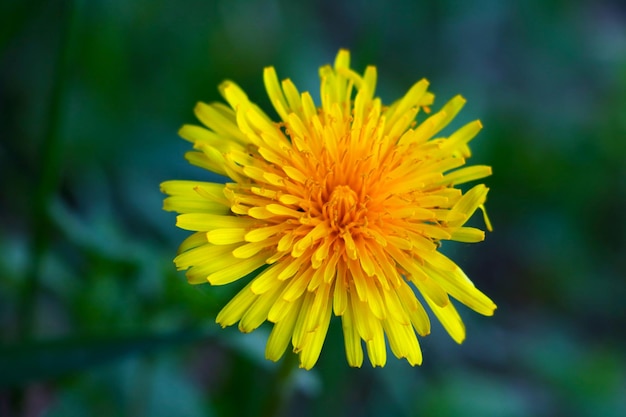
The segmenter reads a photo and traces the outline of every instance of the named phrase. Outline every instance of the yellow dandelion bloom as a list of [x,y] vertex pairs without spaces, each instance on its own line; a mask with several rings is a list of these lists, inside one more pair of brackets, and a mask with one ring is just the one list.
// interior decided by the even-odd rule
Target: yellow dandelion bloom
[[273,67],[264,69],[264,85],[280,120],[275,122],[234,83],[226,80],[219,89],[228,105],[198,103],[194,112],[204,126],[184,125],[178,133],[195,148],[185,155],[189,162],[230,179],[226,184],[175,180],[160,184],[167,196],[163,209],[178,212],[177,227],[195,232],[182,243],[174,264],[186,273],[190,284],[224,285],[258,272],[220,312],[215,320],[224,327],[237,323],[241,332],[251,332],[267,321],[274,323],[266,347],[266,358],[277,361],[291,342],[303,368],[310,369],[317,363],[332,315],[341,318],[348,364],[357,367],[362,366],[364,344],[372,366],[385,366],[387,351],[385,336],[393,354],[415,366],[423,362],[417,337],[430,333],[430,320],[423,306],[424,301],[456,342],[465,340],[465,327],[450,297],[481,314],[491,316],[497,306],[473,285],[461,268],[437,250],[442,239],[476,243],[484,239],[484,231],[464,225],[477,209],[482,209],[486,225],[491,228],[483,207],[489,189],[480,183],[464,193],[455,186],[491,175],[491,167],[479,165],[462,167],[470,153],[468,143],[482,127],[479,121],[470,122],[447,137],[437,136],[463,107],[465,100],[459,95],[418,125],[415,120],[421,108],[429,114],[434,98],[425,79],[415,83],[401,99],[386,107],[375,94],[377,71],[372,65],[361,75],[350,68],[350,52],[340,49],[333,66],[321,67],[321,107],[316,106],[309,92],[300,93],[288,78],[280,83]]

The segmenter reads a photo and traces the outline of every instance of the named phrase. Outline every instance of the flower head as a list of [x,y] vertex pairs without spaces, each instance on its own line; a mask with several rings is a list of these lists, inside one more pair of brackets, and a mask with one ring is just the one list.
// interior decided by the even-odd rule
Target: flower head
[[274,67],[264,69],[265,88],[280,120],[272,121],[234,82],[224,81],[219,90],[229,105],[198,103],[194,112],[205,127],[184,125],[179,134],[195,146],[185,157],[193,164],[230,178],[226,184],[192,181],[166,181],[160,187],[168,196],[163,203],[165,210],[177,211],[177,227],[195,232],[182,243],[174,264],[180,269],[186,269],[189,283],[227,284],[245,277],[250,282],[219,312],[216,321],[224,327],[239,323],[240,331],[249,333],[267,321],[274,324],[266,346],[266,358],[278,361],[290,343],[300,358],[300,366],[310,370],[318,360],[332,315],[341,317],[347,360],[351,366],[362,366],[364,344],[373,367],[386,364],[386,337],[392,352],[415,366],[423,361],[417,337],[430,333],[430,321],[417,292],[456,342],[462,343],[466,330],[451,297],[481,314],[492,315],[496,305],[478,289],[455,263],[438,251],[441,240],[476,242],[484,240],[484,231],[464,225],[477,209],[483,210],[488,189],[480,183],[464,193],[455,186],[491,175],[490,166],[463,166],[470,153],[468,142],[482,129],[479,120],[469,123],[447,137],[436,136],[457,114],[466,101],[458,95],[419,124],[414,120],[421,108],[429,114],[434,98],[425,79],[415,83],[401,100],[385,107],[375,95],[376,68],[370,65],[361,76],[349,67],[349,51],[340,50],[333,65],[320,68],[321,107],[317,107],[309,93],[300,93],[289,79],[279,82]]

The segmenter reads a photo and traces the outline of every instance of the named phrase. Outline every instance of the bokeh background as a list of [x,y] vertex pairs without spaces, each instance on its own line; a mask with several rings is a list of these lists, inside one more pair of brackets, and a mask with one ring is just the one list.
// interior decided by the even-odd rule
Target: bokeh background
[[[152,0],[4,1],[0,5],[0,410],[2,416],[374,416],[625,416],[626,406],[626,7],[623,1],[530,0],[424,1]],[[473,144],[473,162],[493,165],[488,206],[495,229],[481,245],[447,244],[443,247],[499,306],[490,319],[460,308],[469,332],[465,344],[457,346],[436,323],[430,336],[421,339],[425,363],[416,369],[390,355],[385,368],[351,369],[346,365],[339,323],[334,320],[318,364],[312,371],[290,370],[289,363],[266,362],[263,352],[268,328],[244,336],[234,328],[222,330],[213,322],[217,312],[239,287],[190,287],[171,261],[185,233],[174,228],[175,215],[161,211],[160,181],[171,179],[213,179],[206,172],[188,165],[182,156],[190,146],[176,135],[181,124],[195,122],[192,110],[197,101],[218,101],[217,83],[227,78],[237,81],[264,109],[270,107],[262,86],[262,67],[273,64],[281,77],[291,77],[300,88],[318,94],[318,66],[332,62],[339,47],[350,48],[356,70],[375,63],[379,70],[379,95],[388,103],[422,77],[430,79],[437,109],[458,92],[469,100],[457,124],[480,118],[485,127]]]

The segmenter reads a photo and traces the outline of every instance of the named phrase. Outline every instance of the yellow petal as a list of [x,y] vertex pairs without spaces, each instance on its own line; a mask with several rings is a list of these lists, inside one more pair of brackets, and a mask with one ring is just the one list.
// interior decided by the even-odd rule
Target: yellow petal
[[266,255],[261,254],[254,257],[243,260],[237,263],[232,263],[226,267],[210,274],[206,279],[213,285],[222,285],[230,283],[237,280],[254,271],[265,264]]
[[345,350],[347,359],[350,366],[355,367],[361,367],[363,360],[363,350],[361,344],[361,339],[354,323],[353,314],[351,309],[346,309],[344,314],[342,316],[342,326],[344,337]]
[[248,333],[252,331],[262,324],[267,318],[267,314],[279,295],[282,289],[280,285],[278,285],[269,291],[259,296],[245,313],[239,323],[239,330],[245,333]]
[[423,267],[432,278],[440,285],[452,296],[478,313],[489,316],[493,315],[496,306],[493,301],[476,288],[462,270],[458,267],[453,271],[442,269],[438,269],[426,263]]
[[309,370],[314,366],[318,359],[322,349],[323,344],[325,340],[329,325],[331,314],[331,303],[327,303],[320,313],[319,325],[317,327],[313,332],[307,334],[306,343],[302,343],[300,355],[300,366],[305,369]]
[[490,166],[482,165],[476,165],[462,168],[447,174],[437,184],[445,184],[456,185],[461,184],[483,178],[492,175],[492,170]]
[[291,339],[296,320],[298,316],[301,300],[287,305],[285,314],[281,321],[277,322],[274,326],[267,341],[265,353],[267,359],[274,361],[278,361],[284,353]]
[[244,236],[246,232],[246,229],[240,228],[226,228],[222,229],[216,229],[211,231],[207,233],[207,240],[211,243],[217,245],[224,245],[236,243],[244,241]]
[[442,307],[441,307],[435,303],[426,296],[423,297],[427,302],[429,306],[453,340],[460,344],[465,340],[465,327],[463,322],[452,302]]
[[422,364],[422,356],[418,341],[413,328],[409,325],[403,325],[397,322],[389,320],[385,320],[383,323],[383,327],[388,338],[391,349],[395,356],[399,358],[407,358],[408,362],[413,366]]
[[384,367],[386,363],[386,348],[384,334],[382,325],[380,321],[376,319],[371,319],[370,324],[373,331],[373,337],[369,340],[366,341],[366,346],[370,362],[373,367],[379,366]]
[[450,231],[450,239],[461,242],[470,243],[476,243],[485,240],[485,232],[479,229],[471,227],[459,227],[457,228],[452,228]]
[[408,284],[403,282],[397,289],[397,294],[414,327],[420,335],[424,336],[430,333],[430,322],[427,314],[423,307],[417,299],[413,291]]
[[208,231],[219,228],[247,228],[251,227],[257,223],[257,220],[244,217],[217,215],[206,213],[186,213],[178,216],[176,225],[182,229],[196,231]]
[[236,296],[232,298],[229,302],[218,314],[216,320],[217,323],[224,327],[232,325],[240,320],[243,315],[258,297],[258,296],[253,293],[250,288],[250,284],[249,284],[241,290]]
[[272,67],[265,68],[263,76],[265,87],[271,102],[282,120],[287,120],[288,116],[288,106],[279,83],[275,69]]

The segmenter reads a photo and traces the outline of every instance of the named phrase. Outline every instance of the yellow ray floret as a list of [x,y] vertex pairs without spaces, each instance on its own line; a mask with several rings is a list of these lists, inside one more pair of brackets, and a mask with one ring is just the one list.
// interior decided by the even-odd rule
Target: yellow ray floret
[[[320,107],[316,105],[308,92],[300,92],[289,79],[280,82],[274,68],[265,68],[263,82],[279,120],[273,121],[231,80],[220,84],[220,91],[227,103],[199,103],[194,110],[203,126],[184,125],[179,134],[194,145],[186,157],[193,164],[230,178],[226,184],[192,181],[169,181],[162,183],[165,210],[178,212],[177,227],[195,232],[182,243],[174,264],[187,272],[189,282],[222,285],[256,274],[218,314],[216,321],[224,327],[236,324],[242,332],[250,332],[269,321],[273,326],[265,349],[268,360],[279,360],[289,345],[299,355],[301,367],[309,370],[317,362],[333,315],[341,318],[348,364],[360,368],[365,357],[363,347],[372,366],[384,366],[387,360],[387,342],[392,353],[414,365],[422,364],[422,356],[417,336],[430,334],[430,319],[417,294],[456,342],[462,343],[466,331],[453,299],[481,314],[491,316],[497,306],[474,285],[458,265],[437,250],[443,240],[473,243],[485,240],[485,231],[465,225],[479,208],[488,230],[492,230],[485,209],[488,188],[479,183],[465,192],[457,186],[492,175],[489,165],[464,166],[470,155],[469,143],[483,127],[479,121],[471,122],[444,137],[441,133],[466,103],[460,95],[453,98],[437,112],[431,113],[434,97],[426,80],[417,81],[400,100],[385,106],[375,95],[377,69],[370,65],[362,75],[350,68],[350,54],[340,49],[333,65],[320,68]],[[427,114],[419,124],[416,120],[422,110]]]

